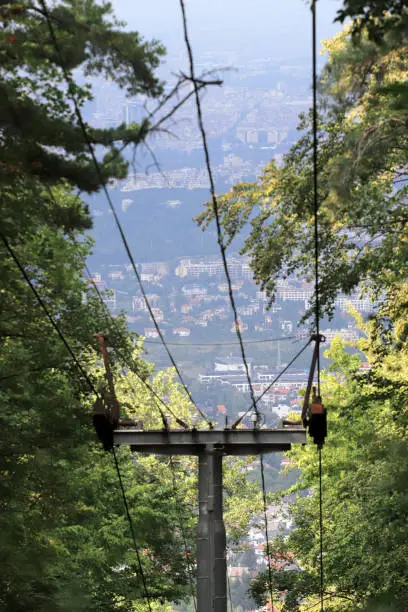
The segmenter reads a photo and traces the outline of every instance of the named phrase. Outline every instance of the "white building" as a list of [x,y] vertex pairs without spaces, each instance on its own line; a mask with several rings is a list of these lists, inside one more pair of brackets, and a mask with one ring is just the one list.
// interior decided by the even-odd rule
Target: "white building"
[[163,321],[164,319],[164,314],[162,310],[158,308],[151,308],[152,312],[157,323],[159,323]]
[[113,281],[117,281],[124,280],[125,277],[122,271],[120,270],[116,270],[108,273],[108,277]]
[[133,296],[132,299],[132,310],[134,313],[140,311],[147,311],[147,306],[144,298],[140,296]]
[[286,286],[282,286],[277,288],[276,294],[276,298],[285,301],[300,301],[309,302],[313,294],[313,288],[299,288]]
[[[145,328],[144,330],[144,334],[146,338],[153,339],[158,338],[160,337],[158,331],[154,328]],[[165,333],[162,329],[162,334],[164,335]]]
[[[241,372],[245,373],[245,366],[243,362],[241,357],[237,356],[230,355],[229,357],[221,359],[216,359],[214,363],[214,370],[217,372]],[[251,373],[252,363],[252,359],[248,358],[247,360],[249,371]]]
[[368,298],[359,298],[358,294],[354,294],[350,296],[339,296],[335,301],[335,305],[343,312],[347,311],[350,306],[353,307],[360,312],[368,312],[372,311],[376,304]]
[[206,287],[201,286],[197,284],[192,284],[194,285],[187,285],[182,287],[182,293],[187,297],[196,297],[203,296],[207,294],[208,290]]
[[172,334],[181,337],[186,337],[190,336],[191,330],[188,328],[182,327],[178,327],[180,328],[174,328]]
[[150,262],[146,263],[141,263],[141,273],[143,274],[152,275],[156,277],[162,278],[168,275],[169,271],[169,266],[167,262]]

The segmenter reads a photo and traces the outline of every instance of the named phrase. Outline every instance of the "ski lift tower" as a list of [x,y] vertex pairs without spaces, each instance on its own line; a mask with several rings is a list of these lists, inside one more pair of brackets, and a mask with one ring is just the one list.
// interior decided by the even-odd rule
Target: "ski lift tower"
[[199,467],[199,517],[197,533],[197,598],[198,612],[227,612],[227,590],[226,537],[223,515],[223,496],[222,457],[229,455],[248,456],[289,450],[292,444],[306,444],[306,431],[302,428],[265,429],[259,428],[255,420],[253,429],[235,429],[231,428],[202,430],[194,427],[190,430],[167,429],[146,431],[133,428],[116,428],[113,433],[113,445],[127,445],[135,452],[149,453],[163,455],[194,455],[198,457]]

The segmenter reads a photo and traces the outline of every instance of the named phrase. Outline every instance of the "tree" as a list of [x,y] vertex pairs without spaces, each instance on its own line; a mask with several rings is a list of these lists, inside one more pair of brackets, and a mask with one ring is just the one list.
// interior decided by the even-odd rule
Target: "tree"
[[[143,588],[133,543],[127,525],[113,460],[100,449],[91,426],[91,409],[96,398],[47,319],[13,261],[4,250],[1,260],[1,303],[2,307],[0,381],[2,439],[0,446],[1,470],[1,524],[0,547],[2,552],[1,603],[6,610],[78,610],[131,609],[132,601],[143,597]],[[20,260],[31,262],[27,269],[36,287],[94,386],[98,389],[103,377],[93,333],[103,330],[109,332],[112,339],[120,344],[122,354],[131,357],[140,376],[145,378],[151,367],[144,365],[132,348],[132,337],[126,332],[122,318],[111,320],[81,275],[86,248],[66,238],[62,231],[42,225],[13,250]],[[188,526],[191,517],[174,493],[171,480],[163,475],[152,483],[143,465],[133,466],[127,453],[119,457],[137,534],[137,542],[154,599],[183,597],[188,591],[188,572],[180,534],[175,527],[181,520]],[[138,397],[147,407],[152,401],[145,388]]]
[[[1,424],[4,435],[0,444],[1,493],[0,546],[2,554],[1,603],[7,610],[90,610],[131,609],[134,602],[143,599],[144,591],[133,543],[126,520],[112,456],[103,454],[91,425],[91,412],[95,397],[36,301],[29,287],[4,249],[1,266],[1,296],[2,313],[0,370]],[[162,427],[160,413],[142,379],[153,374],[153,366],[142,361],[140,355],[142,348],[126,331],[123,318],[109,318],[90,285],[81,278],[87,247],[65,237],[62,231],[42,225],[14,249],[20,260],[31,262],[27,268],[36,287],[96,389],[105,380],[93,334],[101,330],[107,332],[117,351],[111,352],[118,396],[124,416],[142,418],[146,427]],[[192,459],[164,459],[140,456],[133,465],[129,452],[123,450],[119,457],[149,592],[154,601],[181,599],[190,595],[195,553],[196,499],[196,461]],[[243,463],[238,460],[225,467],[227,524],[231,533],[238,538],[260,501],[256,487],[246,482]],[[150,383],[180,417],[189,421],[194,410],[188,399],[170,371],[155,374]],[[136,371],[122,371],[130,362]]]
[[48,8],[44,0],[38,2],[23,2],[18,4],[2,3],[1,10],[3,26],[0,43],[1,65],[0,96],[2,108],[2,160],[3,170],[41,180],[42,184],[53,185],[64,179],[74,187],[90,192],[97,190],[111,178],[124,178],[127,167],[116,144],[140,143],[146,135],[148,124],[125,126],[109,129],[96,129],[84,123],[91,146],[107,150],[99,173],[96,168],[73,103],[74,98],[80,110],[92,97],[91,85],[78,86],[72,76],[79,68],[86,77],[104,76],[114,82],[130,97],[140,93],[157,98],[163,88],[154,73],[165,50],[157,41],[145,42],[138,33],[122,31],[123,24],[114,19],[110,3],[79,2],[65,1]]
[[[385,34],[382,44],[377,46],[363,30],[358,46],[352,38],[349,27],[324,45],[329,60],[319,80],[318,175],[320,289],[322,313],[332,315],[334,300],[340,290],[347,294],[362,285],[378,296],[406,276],[407,246],[406,238],[407,154],[407,106],[404,102],[406,97],[407,44],[406,31],[401,32],[391,29]],[[311,281],[314,275],[314,226],[312,123],[309,115],[301,118],[299,139],[286,156],[281,167],[273,161],[266,168],[258,183],[239,183],[219,199],[220,214],[225,240],[229,244],[248,223],[250,232],[241,251],[250,256],[255,279],[273,300],[277,278],[294,276]],[[204,230],[214,217],[210,204],[197,220]]]
[[402,31],[406,29],[408,17],[408,6],[406,0],[344,0],[344,6],[338,11],[336,20],[342,23],[350,18],[353,20],[353,32],[357,37],[363,29],[367,30],[371,39],[381,44],[385,33],[391,29],[396,29]]
[[[0,421],[5,434],[0,443],[1,498],[0,545],[3,561],[0,582],[0,606],[11,611],[146,610],[146,593],[134,544],[138,548],[153,609],[165,609],[167,601],[186,599],[190,594],[194,557],[193,535],[196,517],[189,504],[196,500],[194,462],[141,457],[133,464],[129,451],[121,451],[118,456],[135,531],[135,543],[129,530],[112,457],[101,450],[91,426],[92,406],[105,381],[94,333],[104,331],[115,350],[111,356],[118,396],[124,413],[143,419],[146,426],[162,427],[159,411],[143,381],[148,377],[159,395],[168,395],[170,408],[189,420],[193,406],[173,379],[173,372],[153,374],[154,366],[141,360],[142,345],[127,331],[123,317],[110,318],[93,289],[83,278],[84,263],[92,244],[82,234],[91,224],[88,210],[74,190],[97,191],[111,179],[123,177],[128,169],[120,153],[130,143],[142,142],[149,124],[100,130],[84,125],[95,154],[108,150],[97,170],[76,110],[92,97],[90,85],[78,86],[72,79],[73,70],[81,69],[86,76],[108,76],[130,96],[140,93],[157,98],[162,88],[154,73],[164,49],[157,42],[145,43],[135,32],[124,32],[112,15],[110,5],[67,1],[48,9],[46,3],[1,4],[3,23],[0,45],[2,58],[0,93],[3,107],[0,176],[2,190],[1,223],[0,300],[3,315],[0,326],[0,395],[2,406]],[[35,297],[17,262],[22,268],[78,360],[76,364]],[[235,479],[249,500],[251,488],[243,477]]]
[[[325,594],[327,609],[349,611],[357,609],[372,610],[402,610],[407,608],[406,580],[407,570],[407,525],[408,497],[407,493],[408,471],[406,459],[408,447],[407,325],[406,320],[408,290],[406,285],[400,285],[372,321],[359,323],[367,336],[357,344],[361,354],[351,353],[349,347],[339,339],[334,340],[328,354],[331,361],[330,371],[324,376],[323,395],[328,412],[330,434],[323,450],[323,490]],[[293,508],[296,527],[286,544],[289,550],[294,553],[302,570],[292,575],[295,580],[289,591],[284,610],[304,610],[316,601],[319,593],[319,523],[317,478],[318,464],[315,448],[311,445],[302,450],[296,449],[290,454],[302,473],[295,489],[310,492],[298,499]],[[255,587],[265,593],[265,575]],[[362,359],[368,362],[369,369],[360,367]]]
[[[407,184],[406,28],[400,27],[407,13],[397,14],[387,2],[390,14],[359,21],[359,7],[368,12],[381,3],[348,3],[344,7],[356,20],[354,29],[350,26],[325,45],[329,60],[319,79],[318,150],[318,174],[320,289],[322,313],[333,314],[334,300],[339,291],[347,293],[362,287],[379,300],[377,314],[367,323],[359,322],[368,337],[357,345],[371,370],[360,370],[361,356],[335,340],[327,356],[333,361],[330,372],[325,378],[322,392],[329,416],[329,435],[324,451],[323,479],[325,610],[406,610],[406,485],[408,477],[406,468],[407,438],[406,338],[407,278],[406,206]],[[270,162],[259,182],[239,184],[219,199],[221,224],[228,245],[248,223],[249,233],[242,251],[251,256],[255,278],[273,301],[277,278],[294,276],[313,281],[314,231],[312,123],[310,115],[301,117],[299,140],[285,157],[282,166]],[[292,451],[292,463],[302,474],[295,488],[301,494],[293,508],[296,527],[285,545],[298,561],[298,568],[273,571],[274,589],[284,593],[283,610],[301,611],[318,605],[320,552],[317,479],[319,470],[314,445]],[[268,598],[268,576],[265,572],[253,583],[253,595],[260,605]],[[197,220],[204,230],[213,219],[211,204]]]
[[[70,97],[74,96],[79,108],[92,96],[90,86],[79,87],[72,81],[72,72],[80,67],[86,75],[107,75],[130,95],[142,92],[156,98],[162,89],[153,72],[164,49],[157,43],[144,43],[136,33],[122,32],[108,4],[60,2],[47,12],[45,3],[25,3],[17,4],[1,3],[3,27],[0,41],[2,121],[0,180],[2,188],[1,217],[2,243],[0,299],[3,313],[0,328],[2,377],[0,381],[2,438],[1,445],[1,530],[0,543],[2,554],[1,605],[7,610],[131,609],[133,600],[143,598],[143,587],[132,540],[127,529],[112,459],[97,449],[90,419],[94,394],[83,374],[97,387],[102,380],[93,333],[105,330],[114,344],[120,345],[122,358],[131,358],[140,376],[146,377],[151,369],[134,354],[133,337],[126,331],[123,318],[110,319],[83,277],[84,261],[91,244],[82,238],[82,231],[90,226],[89,212],[79,197],[72,194],[73,188],[95,191],[113,177],[125,176],[126,167],[115,144],[141,141],[146,125],[99,131],[85,125],[92,145],[109,149],[97,173]],[[149,553],[143,562],[153,584],[153,598],[178,598],[186,594],[187,567],[173,522],[180,512],[180,501],[171,496],[172,486],[166,481],[152,487],[141,468],[136,469],[129,463],[123,468],[125,481],[131,482],[129,499],[138,498],[138,511],[134,519],[139,530],[138,546]],[[81,373],[40,307],[11,255],[17,258],[81,364]],[[52,24],[58,47],[51,35],[47,18]],[[149,496],[158,502],[153,513]],[[173,573],[162,570],[169,563]]]

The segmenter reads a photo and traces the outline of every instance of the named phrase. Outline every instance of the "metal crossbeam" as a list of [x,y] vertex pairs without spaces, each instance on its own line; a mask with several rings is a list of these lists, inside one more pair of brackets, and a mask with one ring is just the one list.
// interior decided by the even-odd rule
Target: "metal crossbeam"
[[304,429],[298,428],[286,429],[266,429],[234,430],[230,429],[218,430],[152,430],[146,431],[134,429],[119,429],[114,431],[114,445],[123,444],[128,445],[135,451],[147,453],[174,455],[182,454],[189,455],[198,455],[204,451],[206,446],[210,445],[225,455],[255,455],[261,453],[285,451],[290,449],[292,443],[301,444],[306,444],[306,434]]

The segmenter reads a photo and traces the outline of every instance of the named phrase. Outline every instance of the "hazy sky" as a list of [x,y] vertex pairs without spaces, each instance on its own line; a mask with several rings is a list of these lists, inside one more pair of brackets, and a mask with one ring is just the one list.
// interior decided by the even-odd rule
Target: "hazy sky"
[[[311,22],[309,4],[306,0],[186,0],[186,7],[188,15],[191,36],[197,60],[204,51],[230,52],[232,56],[238,56],[241,60],[253,57],[272,57],[290,62],[293,59],[310,55],[311,35]],[[147,38],[156,37],[166,45],[170,57],[184,48],[181,25],[179,0],[111,0],[117,16],[126,21],[132,29],[136,29]],[[321,0],[317,3],[318,9],[318,39],[329,37],[341,28],[338,24],[333,24],[333,18],[341,2],[334,0]]]

